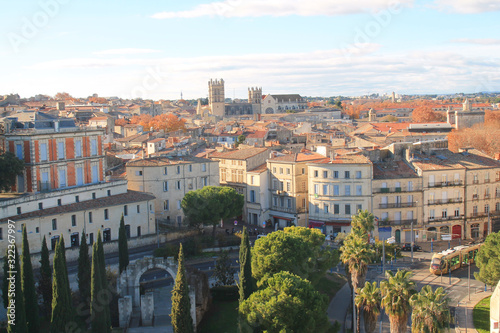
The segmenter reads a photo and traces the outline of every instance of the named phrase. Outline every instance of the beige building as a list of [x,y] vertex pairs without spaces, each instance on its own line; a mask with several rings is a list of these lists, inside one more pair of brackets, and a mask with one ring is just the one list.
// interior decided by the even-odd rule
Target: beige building
[[66,247],[76,247],[80,245],[81,232],[85,232],[90,245],[97,239],[97,231],[101,230],[104,242],[117,240],[121,215],[123,214],[127,231],[129,237],[135,238],[155,233],[154,197],[150,194],[127,190],[127,181],[121,181],[93,184],[49,192],[26,195],[2,194],[0,206],[0,251],[5,252],[9,243],[9,223],[14,224],[17,231],[15,237],[19,246],[22,237],[20,233],[22,225],[26,225],[31,254],[40,252],[43,239],[45,236],[49,250],[53,250],[60,236],[64,236]]
[[268,188],[269,178],[269,174],[266,163],[265,163],[251,170],[247,171],[246,175],[247,179],[246,198],[246,215],[248,224],[259,226],[263,226],[263,222],[269,218],[269,192]]
[[386,239],[390,237],[394,237],[398,243],[408,242],[412,242],[411,231],[413,226],[414,234],[413,241],[418,241],[421,237],[423,228],[422,209],[423,202],[422,197],[422,180],[412,168],[403,161],[373,162],[373,178],[372,182],[373,204],[373,213],[376,217],[374,238],[382,239]]
[[351,216],[356,214],[360,210],[365,210],[372,211],[372,190],[371,186],[372,176],[372,162],[365,156],[358,154],[352,155],[345,155],[328,158],[308,164],[309,194],[309,226],[323,229],[326,234],[335,236],[338,232],[350,232]]
[[161,222],[174,225],[181,226],[183,221],[184,215],[181,206],[182,199],[187,192],[203,188],[205,186],[219,186],[219,177],[218,162],[213,160],[188,156],[163,156],[144,159],[133,160],[127,163],[126,168],[129,189],[142,192],[147,192],[152,193],[155,197],[156,216]]
[[274,152],[272,157],[267,160],[267,167],[270,173],[268,189],[270,193],[270,209],[268,218],[274,228],[283,228],[292,224],[300,226],[308,226],[308,170],[307,163],[324,159],[326,157],[317,153],[307,152],[301,152],[299,153],[280,155]]

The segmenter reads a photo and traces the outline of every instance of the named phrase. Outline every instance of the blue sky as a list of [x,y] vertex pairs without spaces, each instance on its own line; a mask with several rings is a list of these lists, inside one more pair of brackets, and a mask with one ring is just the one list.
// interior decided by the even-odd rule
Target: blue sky
[[100,96],[109,96],[178,99],[182,90],[184,98],[206,97],[209,78],[225,78],[227,97],[245,98],[248,86],[261,86],[264,93],[297,93],[308,96],[359,95],[373,93],[395,93],[407,94],[500,91],[500,3],[496,0],[395,0],[226,0],[222,1],[126,0],[55,0],[21,1],[0,0],[0,67],[3,78],[0,82],[0,94],[18,93],[25,98],[39,93],[51,95],[64,91],[79,97],[85,97],[97,92]]

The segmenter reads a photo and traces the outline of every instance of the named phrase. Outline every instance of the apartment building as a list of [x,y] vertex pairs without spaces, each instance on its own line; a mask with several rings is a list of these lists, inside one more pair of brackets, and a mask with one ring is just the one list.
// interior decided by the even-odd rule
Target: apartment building
[[414,232],[413,240],[416,241],[422,238],[423,232],[422,206],[424,205],[422,190],[422,180],[414,170],[404,161],[398,161],[390,160],[383,162],[377,162],[373,163],[373,178],[372,182],[373,204],[373,213],[376,217],[375,226],[375,238],[381,239],[386,239],[390,237],[394,237],[398,243],[408,242],[412,241],[411,232],[412,228]]
[[356,214],[360,210],[365,210],[372,211],[372,162],[365,156],[358,154],[348,154],[325,159],[318,161],[308,163],[309,203],[309,226],[323,229],[327,235],[335,235],[340,232],[349,232],[351,224],[351,216]]
[[143,159],[132,160],[126,164],[126,170],[129,190],[152,193],[155,197],[155,214],[159,221],[169,224],[179,226],[183,224],[184,215],[181,206],[182,199],[187,192],[203,188],[205,186],[219,186],[219,173],[218,162],[208,159],[189,156],[162,156]]
[[270,173],[269,177],[268,190],[270,193],[270,208],[268,221],[276,228],[283,228],[292,224],[305,227],[308,226],[308,170],[307,163],[324,159],[325,156],[308,151],[301,151],[303,152],[288,154],[281,154],[273,153],[270,159],[267,160],[267,167]]
[[269,192],[268,188],[269,180],[269,174],[266,163],[265,163],[251,170],[247,171],[246,214],[248,224],[258,226],[263,226],[263,222],[269,218]]

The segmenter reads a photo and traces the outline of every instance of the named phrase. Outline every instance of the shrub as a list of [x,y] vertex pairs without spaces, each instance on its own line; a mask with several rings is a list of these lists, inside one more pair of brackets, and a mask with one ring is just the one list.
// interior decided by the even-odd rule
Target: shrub
[[211,288],[211,293],[214,300],[223,301],[237,301],[239,298],[239,290],[237,285],[232,285],[228,286],[219,286]]

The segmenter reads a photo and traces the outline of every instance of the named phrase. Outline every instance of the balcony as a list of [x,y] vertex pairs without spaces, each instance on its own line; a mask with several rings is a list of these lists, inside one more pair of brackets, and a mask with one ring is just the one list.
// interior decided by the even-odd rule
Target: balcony
[[376,193],[394,193],[413,192],[420,191],[422,187],[418,186],[414,186],[410,188],[406,187],[391,187],[379,188],[375,188],[371,191],[375,194]]
[[428,200],[428,205],[435,205],[446,204],[457,203],[461,203],[463,202],[463,198],[451,198],[447,199],[440,199]]
[[414,207],[416,206],[416,202],[409,202],[405,203],[385,203],[379,204],[379,208],[381,209],[392,208],[403,208]]
[[472,196],[472,200],[478,200],[479,198],[478,194],[473,194]]
[[462,213],[461,215],[454,216],[456,215],[444,217],[430,218],[428,219],[428,223],[439,222],[447,221],[460,220],[464,218],[464,216]]
[[49,182],[45,182],[39,181],[38,184],[38,188],[39,192],[50,192],[52,189],[51,183]]
[[410,225],[413,223],[415,226],[417,223],[417,219],[408,219],[406,220],[389,220],[379,221],[379,226],[389,226],[406,225]]
[[457,186],[461,186],[463,185],[463,181],[461,180],[454,180],[454,181],[436,182],[431,184],[430,182],[428,186],[428,187],[432,188],[439,187],[446,187]]
[[296,212],[297,211],[293,208],[288,207],[276,206],[273,205],[271,209],[275,211],[283,212],[286,213],[295,214]]

